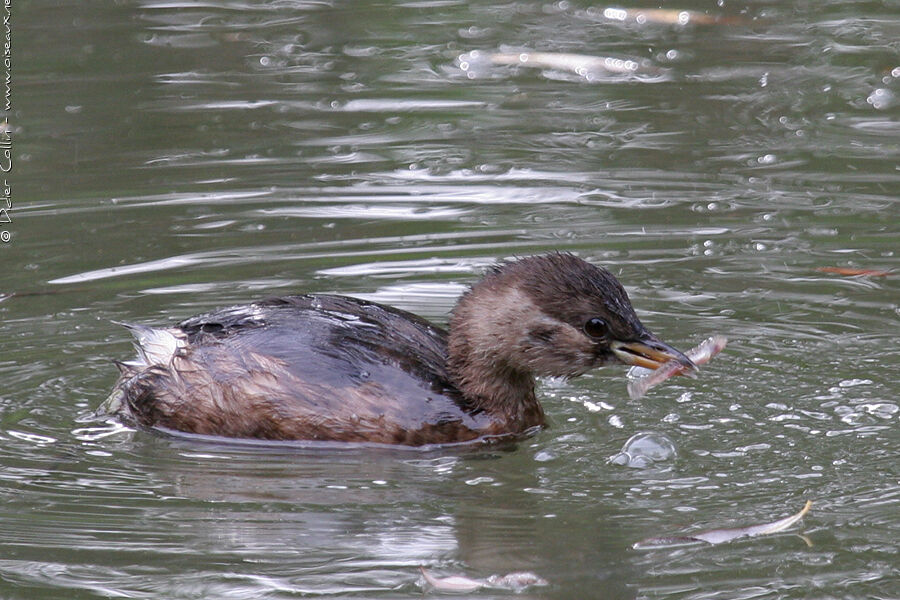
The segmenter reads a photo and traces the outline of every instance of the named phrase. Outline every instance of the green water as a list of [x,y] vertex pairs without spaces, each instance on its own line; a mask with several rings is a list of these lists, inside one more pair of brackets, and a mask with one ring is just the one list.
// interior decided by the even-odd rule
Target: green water
[[[421,598],[419,567],[475,577],[528,569],[549,581],[516,598],[897,598],[900,527],[898,240],[900,236],[900,10],[890,2],[691,2],[664,6],[732,17],[715,25],[622,24],[587,2],[218,2],[12,3],[11,210],[10,241],[0,245],[1,292],[18,294],[0,303],[0,598]],[[513,449],[438,453],[264,449],[176,440],[89,419],[117,377],[112,361],[132,354],[128,334],[111,320],[165,324],[213,307],[278,294],[328,291],[381,300],[445,324],[457,295],[496,259],[559,249],[605,265],[621,278],[646,326],[683,349],[716,332],[732,341],[698,380],[670,381],[639,402],[627,399],[623,368],[604,368],[574,381],[543,381],[540,394],[552,426]],[[472,50],[565,52],[645,61],[646,73],[588,78],[573,72],[498,66],[465,71],[458,58]],[[806,498],[815,502],[801,529],[724,544],[634,550],[644,538],[770,521],[800,510]],[[649,469],[629,469],[607,462],[634,433],[656,431],[673,440],[679,456]],[[844,276],[816,271],[823,266],[892,271],[886,276]],[[473,597],[510,597],[509,591],[481,590]]]

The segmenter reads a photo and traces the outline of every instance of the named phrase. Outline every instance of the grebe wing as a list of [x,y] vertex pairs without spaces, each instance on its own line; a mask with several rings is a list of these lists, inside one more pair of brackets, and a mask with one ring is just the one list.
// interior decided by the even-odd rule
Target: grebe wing
[[330,439],[416,443],[407,437],[432,427],[467,428],[480,428],[478,419],[467,414],[446,372],[446,331],[414,315],[376,303],[340,296],[311,295],[275,298],[244,306],[229,307],[187,319],[177,326],[187,336],[187,346],[174,357],[168,369],[156,369],[144,383],[145,392],[129,403],[138,422],[200,433],[276,439]]

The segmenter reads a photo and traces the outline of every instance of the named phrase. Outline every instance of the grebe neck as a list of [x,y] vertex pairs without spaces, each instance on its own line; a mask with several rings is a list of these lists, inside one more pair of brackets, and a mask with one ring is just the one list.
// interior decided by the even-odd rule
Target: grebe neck
[[453,381],[474,411],[483,412],[501,419],[519,431],[544,424],[544,414],[535,394],[535,381],[531,371],[514,364],[513,358],[519,350],[522,325],[535,317],[536,306],[520,289],[492,285],[490,279],[478,284],[461,297],[454,310],[450,323],[448,349],[448,369]]

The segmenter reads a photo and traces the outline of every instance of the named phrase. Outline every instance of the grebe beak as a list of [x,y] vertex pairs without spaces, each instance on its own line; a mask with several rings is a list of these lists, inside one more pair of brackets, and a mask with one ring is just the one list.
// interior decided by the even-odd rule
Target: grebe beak
[[639,340],[626,342],[615,340],[611,342],[610,346],[615,356],[625,364],[634,365],[650,369],[657,369],[663,364],[670,361],[676,361],[685,367],[683,374],[690,376],[697,370],[697,365],[681,352],[656,338],[651,334],[647,334]]

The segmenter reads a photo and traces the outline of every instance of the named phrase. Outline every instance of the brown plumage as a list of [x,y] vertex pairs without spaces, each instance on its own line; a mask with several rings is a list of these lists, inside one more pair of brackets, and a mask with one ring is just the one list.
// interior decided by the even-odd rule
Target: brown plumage
[[535,375],[575,376],[606,363],[642,364],[653,368],[672,358],[692,367],[688,359],[650,334],[639,321],[622,286],[609,272],[569,254],[556,253],[499,264],[460,298],[451,318],[449,333],[410,313],[363,300],[331,295],[291,296],[217,310],[164,329],[128,325],[137,338],[138,359],[119,364],[121,376],[103,409],[135,425],[209,435],[276,440],[320,440],[415,445],[456,443],[520,435],[546,423],[534,390]]

